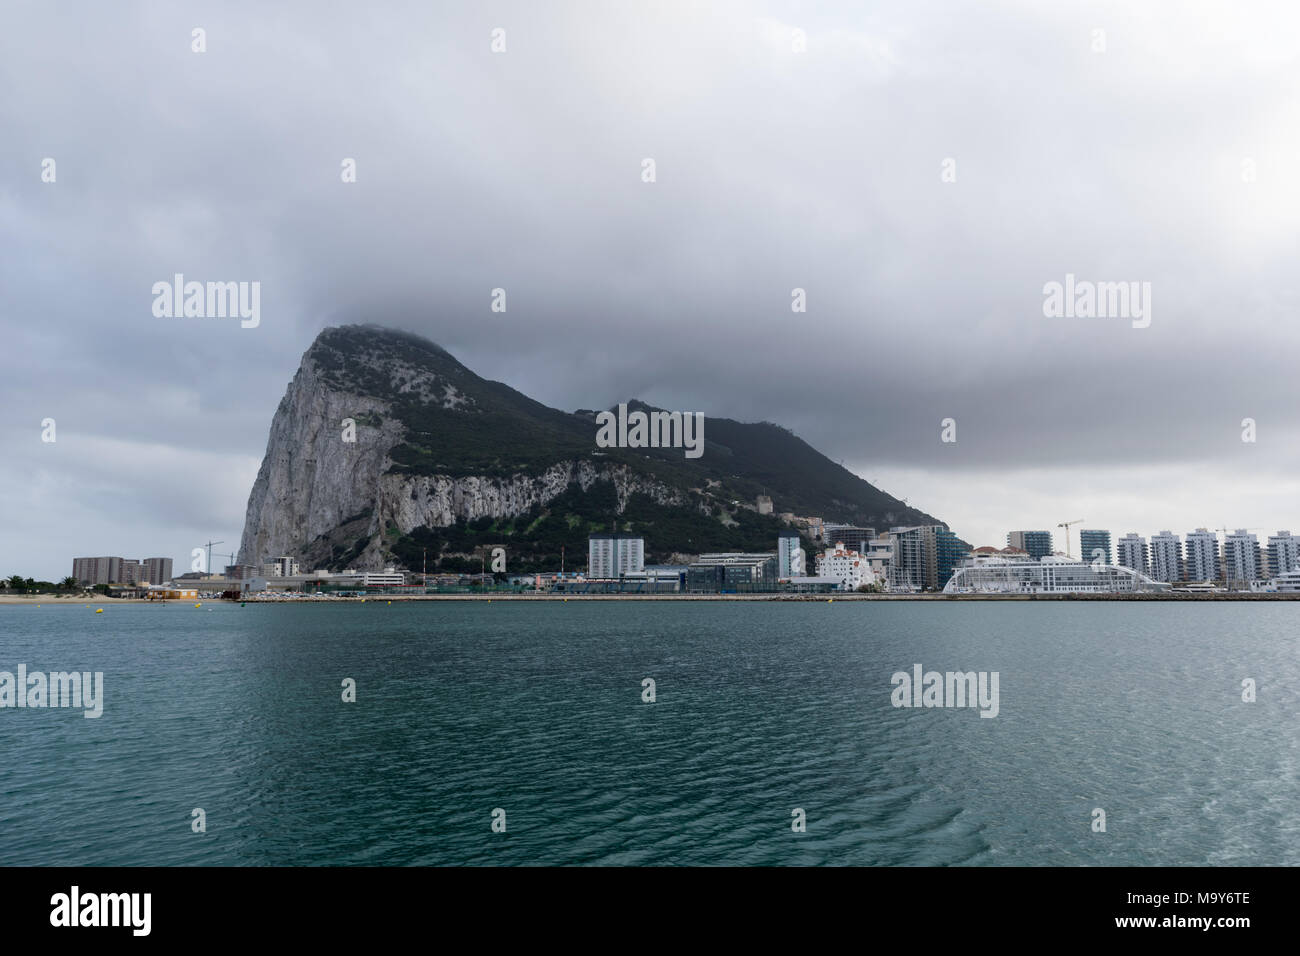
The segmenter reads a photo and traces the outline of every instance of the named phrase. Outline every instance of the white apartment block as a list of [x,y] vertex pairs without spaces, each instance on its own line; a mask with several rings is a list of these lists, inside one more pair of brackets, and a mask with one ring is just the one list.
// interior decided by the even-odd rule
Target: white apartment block
[[1293,537],[1289,531],[1280,531],[1269,537],[1267,546],[1268,560],[1268,572],[1270,576],[1277,577],[1300,567],[1300,538]]
[[1168,531],[1162,531],[1150,538],[1149,555],[1149,575],[1153,580],[1163,582],[1178,582],[1183,577],[1181,544],[1177,536]]
[[846,550],[841,542],[837,542],[834,549],[823,552],[817,558],[817,577],[837,579],[841,590],[853,591],[863,584],[873,583],[876,579],[871,569],[871,565],[867,557],[856,551]]
[[1126,567],[1144,574],[1148,572],[1148,546],[1146,540],[1135,533],[1130,532],[1116,541],[1117,562],[1119,566]]
[[1244,529],[1237,530],[1225,536],[1223,546],[1223,573],[1227,581],[1247,582],[1261,580],[1264,576],[1260,548],[1256,536]]
[[1187,534],[1185,540],[1185,579],[1190,582],[1199,582],[1216,581],[1220,579],[1220,563],[1217,534],[1204,528],[1199,528]]
[[644,538],[635,535],[618,533],[602,533],[589,535],[588,577],[594,579],[612,579],[628,573],[640,573],[644,571]]

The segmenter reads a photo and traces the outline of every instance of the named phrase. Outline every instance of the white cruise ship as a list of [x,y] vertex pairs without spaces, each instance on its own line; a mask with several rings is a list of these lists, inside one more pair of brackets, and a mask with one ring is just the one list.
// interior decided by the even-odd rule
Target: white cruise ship
[[1163,591],[1170,590],[1170,583],[1156,581],[1136,570],[1122,566],[1088,562],[1059,555],[1044,556],[1037,561],[996,556],[977,557],[956,568],[944,589],[944,593],[1051,593],[1113,593]]

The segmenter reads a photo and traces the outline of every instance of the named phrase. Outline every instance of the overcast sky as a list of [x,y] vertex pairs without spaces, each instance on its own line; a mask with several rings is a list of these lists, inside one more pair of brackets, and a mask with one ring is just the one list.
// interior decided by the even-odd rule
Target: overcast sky
[[[1291,3],[919,3],[891,3],[202,4],[7,3],[0,32],[0,573],[62,578],[76,555],[173,556],[183,571],[191,548],[213,538],[234,552],[275,407],[307,346],[323,326],[370,321],[424,333],[483,375],[569,411],[637,397],[664,407],[785,425],[852,470],[943,520],[972,544],[1005,543],[1005,532],[1079,518],[1117,534],[1223,526],[1300,530],[1300,228],[1300,8]],[[151,287],[179,272],[191,279],[261,282],[261,321],[154,317]],[[1078,279],[1151,283],[1151,319],[1044,317],[1044,284]],[[793,288],[806,289],[807,313],[791,312]],[[495,287],[507,291],[506,313],[489,310]],[[941,421],[956,419],[956,443],[941,442]],[[343,159],[356,160],[357,182],[341,182]],[[1242,419],[1256,420],[1257,441],[1242,442]],[[41,441],[45,418],[56,420],[57,442]],[[44,159],[55,159],[55,182],[42,182]],[[193,52],[195,27],[205,30],[206,52]]]

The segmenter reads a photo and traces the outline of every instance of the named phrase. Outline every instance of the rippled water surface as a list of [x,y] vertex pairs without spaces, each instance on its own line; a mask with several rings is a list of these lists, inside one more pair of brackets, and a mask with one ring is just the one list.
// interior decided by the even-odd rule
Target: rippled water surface
[[[91,720],[72,710],[0,710],[0,864],[975,864],[1300,864],[1300,791],[1297,780],[1300,607],[1291,604],[915,603],[371,603],[291,606],[181,605],[0,607],[0,669],[104,671],[104,715]],[[927,669],[999,672],[1000,714],[984,720],[973,709],[894,709],[889,677],[918,663]],[[356,679],[358,701],[342,703],[340,682]],[[1107,811],[1107,833],[1090,832],[1095,807]],[[191,810],[206,811],[207,833],[191,832]],[[791,832],[793,808],[807,812],[807,833]],[[1242,703],[1241,681],[1257,681],[1258,701]],[[642,702],[642,679],[656,680],[657,702]],[[506,833],[491,832],[493,809],[506,810]]]

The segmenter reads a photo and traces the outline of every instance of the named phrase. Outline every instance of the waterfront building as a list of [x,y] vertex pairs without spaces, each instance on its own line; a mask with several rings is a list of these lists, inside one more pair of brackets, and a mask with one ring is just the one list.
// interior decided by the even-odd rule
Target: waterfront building
[[1008,546],[1023,550],[1036,560],[1052,554],[1054,550],[1051,531],[1041,530],[1023,530],[1009,532],[1007,538]]
[[1293,537],[1289,531],[1280,531],[1268,538],[1267,553],[1268,573],[1273,577],[1278,577],[1300,567],[1300,538]]
[[660,577],[649,571],[629,572],[616,579],[597,579],[587,578],[567,584],[562,589],[565,593],[584,594],[673,594],[682,590],[679,579],[674,575]]
[[1002,564],[1010,562],[1030,562],[1035,561],[1026,552],[1020,549],[1009,547],[1001,549],[991,546],[983,546],[973,549],[960,563],[960,567],[980,566],[986,564]]
[[173,558],[151,557],[143,560],[146,570],[146,580],[152,584],[163,584],[172,579],[173,573]]
[[1088,561],[1099,561],[1104,564],[1112,564],[1111,534],[1108,530],[1082,529],[1078,532],[1080,536],[1080,559]]
[[892,579],[891,569],[894,564],[894,554],[895,544],[892,536],[888,531],[878,537],[870,540],[867,545],[866,556],[873,575],[875,579],[888,584]]
[[369,587],[401,586],[405,584],[405,573],[392,568],[388,568],[381,572],[365,572],[362,576],[362,586]]
[[261,576],[269,578],[281,578],[298,576],[300,572],[298,561],[290,556],[279,556],[272,561],[261,564]]
[[1226,534],[1223,543],[1223,576],[1230,585],[1253,582],[1264,578],[1263,565],[1260,546],[1255,535],[1244,529],[1238,529],[1231,534]]
[[945,593],[1116,593],[1161,591],[1170,589],[1169,583],[1157,582],[1135,569],[1116,565],[1101,565],[1064,556],[1051,555],[1037,561],[986,557],[968,562],[957,568],[944,589]]
[[198,588],[187,586],[153,586],[143,595],[149,600],[191,600],[198,598]]
[[87,585],[114,584],[126,583],[123,576],[123,558],[116,556],[105,556],[103,557],[82,557],[74,558],[72,576],[81,584]]
[[840,590],[839,580],[833,577],[809,576],[797,576],[781,583],[781,590],[796,593],[828,593]]
[[1146,574],[1149,567],[1147,540],[1135,533],[1131,532],[1117,541],[1117,564]]
[[651,581],[661,582],[675,580],[678,586],[672,590],[684,590],[686,586],[686,577],[690,565],[645,565],[643,573]]
[[950,579],[954,571],[969,555],[971,548],[970,544],[960,538],[943,525],[931,526],[927,532],[927,547],[933,548],[934,560],[927,565],[929,573],[927,585],[931,590],[941,590]]
[[953,571],[970,552],[970,545],[951,532],[945,524],[891,529],[890,535],[894,543],[889,581],[890,586],[905,590],[941,590],[952,576]]
[[689,566],[687,574],[687,590],[694,593],[743,592],[772,591],[777,589],[777,555],[773,553],[731,553],[701,554],[698,560]]
[[784,530],[778,533],[778,577],[783,578],[804,575],[807,569],[803,565],[803,557],[800,552],[800,537],[797,532],[790,530]]
[[1177,536],[1166,530],[1151,536],[1149,550],[1149,576],[1158,582],[1174,582],[1182,580],[1184,575],[1181,544]]
[[925,564],[924,545],[920,527],[908,528],[892,528],[889,533],[892,543],[892,559],[889,582],[891,589],[907,591],[922,591],[925,586]]
[[128,559],[116,556],[74,558],[72,576],[80,583],[89,585],[106,584],[115,584],[137,586],[145,584],[162,584],[172,579],[173,558]]
[[1202,527],[1186,535],[1184,544],[1185,580],[1192,582],[1205,582],[1218,581],[1222,578],[1217,534]]
[[599,533],[589,535],[589,545],[588,578],[615,579],[623,574],[644,571],[644,539],[638,535],[623,533]]
[[837,542],[834,549],[823,552],[817,558],[817,578],[832,578],[837,581],[840,590],[855,591],[860,585],[874,583],[876,579],[872,573],[869,561],[858,551],[845,548],[842,542]]
[[869,548],[869,542],[877,536],[876,530],[872,528],[847,525],[837,525],[834,530],[833,537],[835,543],[842,543],[846,549],[865,553]]

